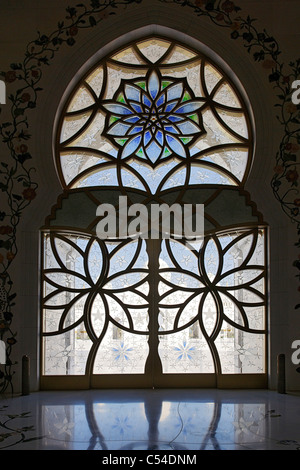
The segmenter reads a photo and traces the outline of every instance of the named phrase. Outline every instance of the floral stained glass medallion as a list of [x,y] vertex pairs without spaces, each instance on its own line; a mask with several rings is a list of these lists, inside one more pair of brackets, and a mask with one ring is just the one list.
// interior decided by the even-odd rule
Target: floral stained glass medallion
[[112,101],[103,102],[103,106],[109,113],[106,119],[106,135],[121,148],[121,160],[134,155],[143,160],[147,160],[149,164],[159,163],[164,158],[173,154],[177,157],[186,158],[187,154],[186,144],[190,144],[201,136],[205,132],[199,110],[204,104],[203,100],[194,98],[192,91],[185,80],[176,80],[166,77],[162,78],[159,72],[153,71],[147,75],[146,79],[141,78],[133,81],[125,81],[117,91]]

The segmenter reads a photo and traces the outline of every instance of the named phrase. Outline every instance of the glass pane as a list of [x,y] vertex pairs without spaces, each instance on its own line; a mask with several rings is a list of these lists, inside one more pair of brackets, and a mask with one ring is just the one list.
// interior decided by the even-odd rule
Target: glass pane
[[232,327],[224,323],[222,330],[222,335],[217,339],[216,344],[222,365],[222,373],[227,374],[260,373],[265,372],[265,340],[264,335],[252,334],[241,331],[233,331]]
[[86,79],[85,81],[91,86],[97,97],[98,96],[99,96],[102,89],[103,83],[103,67],[101,66],[93,70],[93,71]]
[[[203,244],[188,244],[183,240],[158,240],[155,250],[162,246],[158,261],[146,240],[127,240],[110,243],[87,235],[56,233],[44,234],[43,298],[44,370],[47,375],[85,374],[86,369],[96,374],[143,374],[149,353],[158,339],[158,351],[164,373],[259,373],[264,371],[265,343],[265,308],[266,304],[264,232],[256,229],[237,229],[207,237]],[[175,189],[182,198],[189,186],[218,185],[243,186],[248,171],[253,145],[247,106],[225,73],[203,54],[170,40],[151,37],[130,44],[102,59],[73,89],[57,130],[56,162],[63,186],[71,190],[91,187],[117,189],[123,194],[130,194],[131,201],[172,201],[175,197]],[[149,344],[152,326],[159,323],[158,337]],[[214,223],[207,219],[211,226],[218,227],[219,219]]]
[[94,104],[94,100],[89,91],[85,86],[81,86],[73,98],[71,102],[68,107],[67,111],[68,113],[81,110],[90,106]]
[[44,342],[44,375],[85,375],[85,370],[87,357],[92,344],[88,337],[83,324],[80,324],[75,330],[57,335],[45,337]]
[[152,38],[154,39],[144,41],[138,44],[138,47],[141,51],[145,57],[153,63],[157,62],[166,52],[170,46],[169,42],[158,39]]
[[[96,357],[93,372],[95,374],[143,374],[145,370],[145,364],[149,352],[148,339],[148,335],[140,335],[129,333],[115,326],[109,325],[104,339],[102,342]],[[143,314],[144,319],[142,327],[147,329],[147,325],[148,311]]]
[[196,323],[183,333],[179,332],[165,336],[160,336],[159,353],[163,369],[163,373],[167,374],[170,373],[191,374],[196,373],[214,373],[215,371],[213,359],[207,343],[200,335],[198,325]]
[[262,373],[265,369],[265,303],[264,286],[265,280],[263,231],[246,230],[242,232],[235,232],[209,238],[200,247],[188,245],[181,241],[163,240],[160,258],[160,266],[159,303],[160,307],[159,324],[159,352],[164,373],[212,373],[217,371],[217,364],[213,359],[212,350],[220,365],[222,373]]
[[44,283],[44,312],[43,321],[44,343],[44,374],[49,375],[84,375],[89,360],[93,362],[94,373],[143,373],[149,349],[148,341],[149,308],[148,301],[149,287],[148,278],[148,258],[145,243],[138,240],[113,243],[82,236],[57,234],[52,233],[45,235],[45,249],[43,279]]

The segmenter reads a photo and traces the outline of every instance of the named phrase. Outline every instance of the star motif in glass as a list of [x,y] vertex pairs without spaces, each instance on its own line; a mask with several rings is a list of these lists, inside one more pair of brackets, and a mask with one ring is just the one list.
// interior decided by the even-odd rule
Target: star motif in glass
[[201,137],[205,132],[200,108],[204,105],[204,98],[195,98],[193,91],[189,86],[186,79],[179,79],[162,76],[159,71],[150,71],[145,78],[130,80],[122,80],[120,85],[112,100],[103,100],[102,105],[107,114],[104,132],[108,139],[120,149],[120,155],[121,159],[137,157],[154,166],[167,157],[174,157],[185,158],[189,156],[189,146]]

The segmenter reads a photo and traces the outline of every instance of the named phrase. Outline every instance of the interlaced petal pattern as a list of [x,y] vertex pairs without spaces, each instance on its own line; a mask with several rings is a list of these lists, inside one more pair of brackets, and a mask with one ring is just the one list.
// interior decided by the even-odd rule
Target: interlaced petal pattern
[[173,187],[184,187],[190,184],[214,184],[240,186],[244,182],[251,164],[252,153],[251,128],[246,105],[227,76],[205,56],[178,44],[152,37],[149,41],[139,41],[116,54],[104,59],[82,80],[75,87],[58,129],[57,164],[63,185],[69,187],[120,186],[154,194]]
[[104,133],[116,144],[121,148],[121,158],[125,159],[134,155],[154,165],[164,158],[173,155],[185,158],[187,154],[185,146],[205,133],[200,109],[204,103],[204,99],[195,98],[194,94],[185,80],[175,80],[174,78],[162,77],[159,71],[152,71],[147,75],[146,79],[140,78],[131,81],[123,80],[113,99],[108,101],[103,101],[102,105],[108,113]]
[[[199,371],[199,364],[202,364],[203,371],[212,372],[219,366],[223,372],[234,372],[237,368],[237,359],[240,364],[240,372],[264,371],[264,353],[262,337],[265,332],[264,318],[265,290],[264,244],[262,235],[256,229],[220,236],[207,237],[202,245],[194,246],[177,241],[165,240],[161,255],[160,278],[160,334],[171,339],[160,342],[160,352],[164,370],[170,369],[182,371],[183,358],[190,360],[189,370]],[[235,343],[239,336],[239,345]]]
[[[180,241],[163,240],[159,258],[160,264],[159,269],[158,296],[159,352],[163,372],[183,373],[194,372],[252,373],[264,371],[264,354],[263,337],[265,333],[264,314],[265,294],[264,241],[263,233],[254,229],[218,236],[206,237],[203,244],[189,245]],[[51,375],[63,370],[83,375],[91,362],[96,373],[143,373],[149,352],[149,327],[153,306],[148,285],[155,273],[149,266],[149,260],[144,241],[138,240],[111,244],[92,238],[51,233],[47,240],[47,260],[43,275],[45,290],[43,304],[45,311],[45,338],[46,370]]]

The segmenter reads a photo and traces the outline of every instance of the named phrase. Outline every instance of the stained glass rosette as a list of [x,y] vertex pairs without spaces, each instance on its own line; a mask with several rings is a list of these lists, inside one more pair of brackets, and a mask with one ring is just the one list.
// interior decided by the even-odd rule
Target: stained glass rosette
[[186,159],[189,155],[187,144],[190,144],[205,133],[201,114],[198,110],[204,105],[204,100],[200,98],[196,99],[192,91],[185,80],[176,80],[166,77],[162,78],[159,72],[154,71],[149,73],[145,79],[123,82],[112,100],[102,102],[103,106],[108,112],[104,133],[120,148],[120,158],[124,159],[135,156],[153,166],[167,157],[173,156]]
[[246,104],[226,75],[204,55],[175,43],[157,38],[152,38],[128,47],[102,61],[73,89],[57,130],[56,162],[63,186],[70,188],[114,186],[135,189],[149,194],[157,194],[175,187],[185,187],[192,184],[216,184],[238,186],[243,184],[251,164],[252,152],[252,132]]

